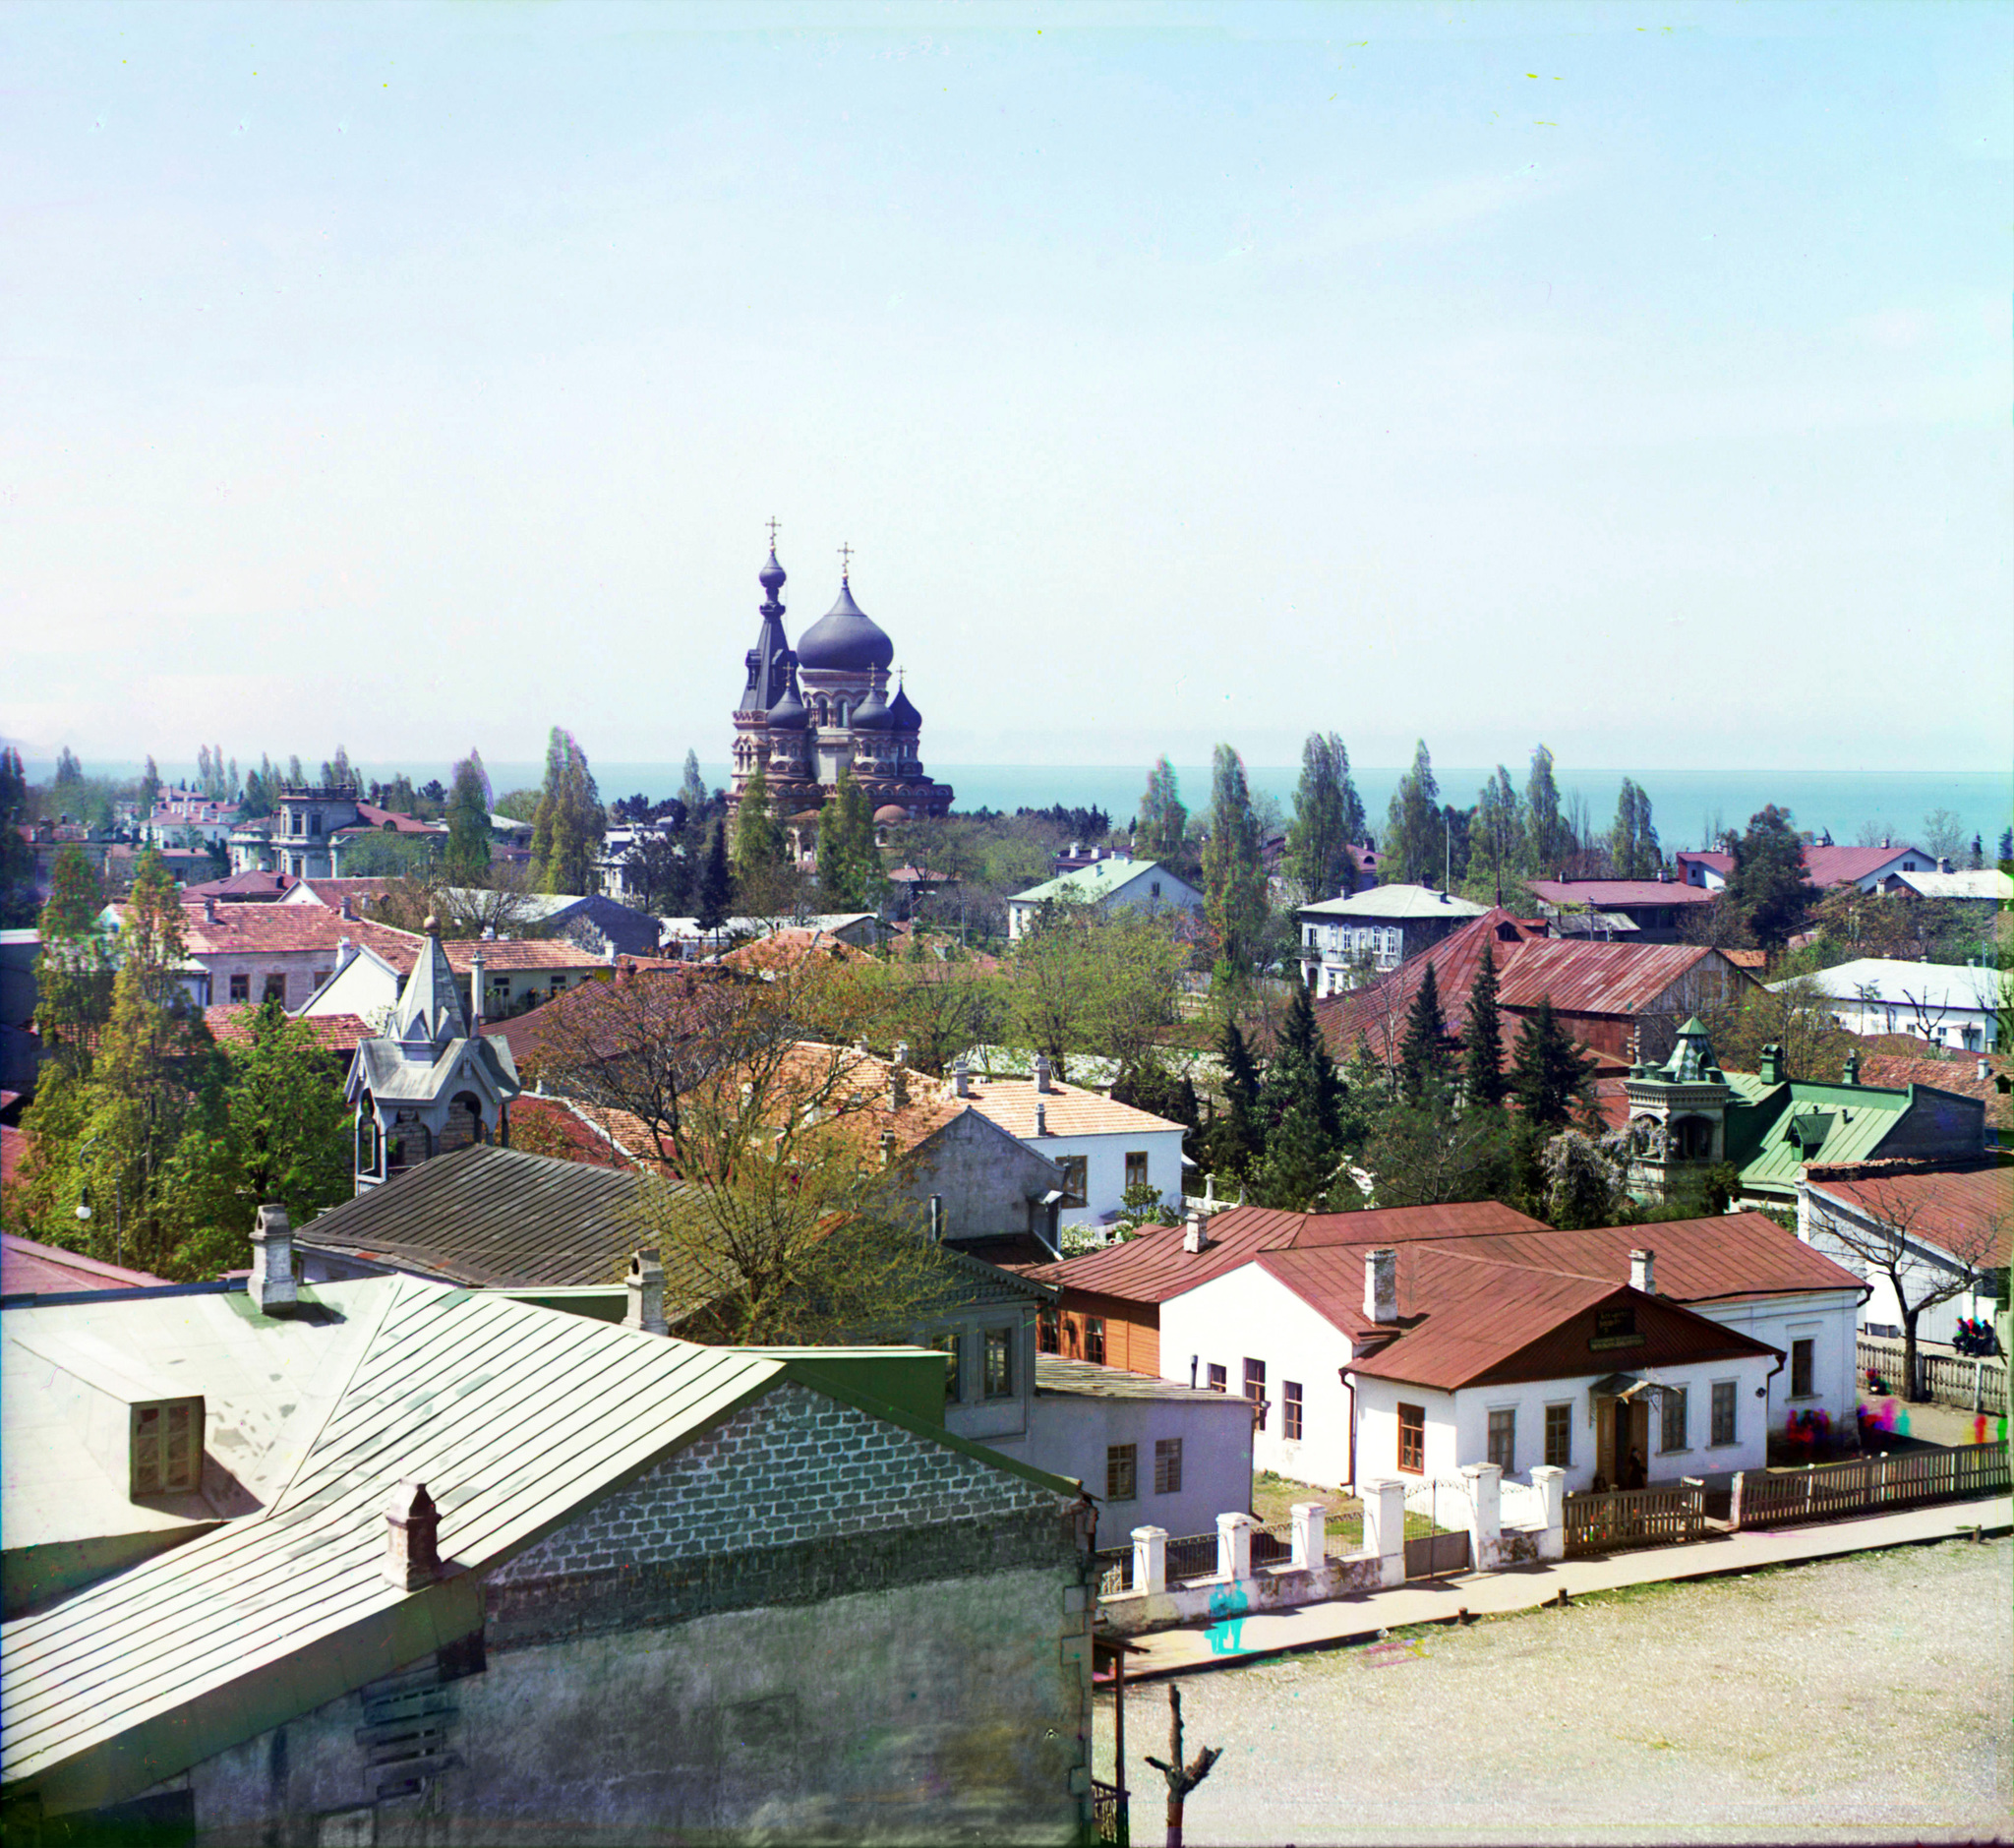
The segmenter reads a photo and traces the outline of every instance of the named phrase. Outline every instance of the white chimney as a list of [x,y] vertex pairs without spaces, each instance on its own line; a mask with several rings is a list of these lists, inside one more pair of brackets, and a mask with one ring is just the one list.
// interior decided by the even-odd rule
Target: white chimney
[[1037,1053],[1034,1066],[1035,1084],[1037,1093],[1046,1094],[1051,1090],[1051,1066],[1046,1054]]
[[1656,1293],[1653,1269],[1654,1253],[1649,1249],[1638,1248],[1630,1250],[1630,1286],[1639,1292],[1652,1295]]
[[1185,1253],[1198,1254],[1204,1251],[1209,1243],[1206,1215],[1199,1210],[1192,1210],[1186,1215],[1183,1247]]
[[477,948],[471,955],[469,984],[471,1002],[469,1010],[471,1037],[480,1036],[483,1019],[485,973],[485,963],[481,949]]
[[1379,1247],[1366,1252],[1364,1315],[1373,1323],[1389,1326],[1397,1322],[1396,1296],[1396,1253],[1392,1247]]
[[339,915],[345,922],[355,922],[354,902],[352,897],[348,894],[344,894],[341,898],[339,906]]
[[657,1248],[643,1248],[634,1253],[624,1281],[627,1299],[623,1327],[662,1337],[669,1334],[664,1308],[664,1272]]
[[953,1078],[955,1095],[960,1099],[968,1099],[972,1096],[970,1067],[966,1058],[962,1055],[953,1062]]
[[1982,1055],[1977,1062],[1977,1077],[1980,1082],[1985,1082],[1991,1077],[1989,1061]]
[[419,1590],[438,1579],[440,1567],[438,1542],[439,1511],[423,1483],[409,1479],[398,1482],[389,1495],[384,1509],[386,1525],[386,1547],[384,1563],[385,1576],[394,1587],[407,1591]]
[[290,1313],[299,1301],[293,1267],[293,1242],[289,1217],[283,1204],[273,1203],[260,1206],[251,1239],[254,1260],[247,1290],[261,1312],[269,1315]]
[[932,1194],[927,1199],[928,1235],[931,1243],[941,1242],[943,1235],[944,1217],[942,1195]]

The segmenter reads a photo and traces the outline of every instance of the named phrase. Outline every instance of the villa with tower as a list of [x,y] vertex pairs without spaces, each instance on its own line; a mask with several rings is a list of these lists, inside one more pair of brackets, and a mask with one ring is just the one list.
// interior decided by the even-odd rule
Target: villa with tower
[[771,807],[800,839],[834,792],[841,773],[848,770],[871,803],[877,825],[948,813],[955,792],[927,777],[918,751],[921,717],[901,684],[887,687],[895,646],[886,632],[859,607],[850,588],[850,549],[842,548],[842,583],[833,609],[805,631],[795,651],[789,645],[780,594],[787,575],[776,558],[773,521],[771,551],[757,579],[765,592],[756,645],[745,656],[746,681],[735,712],[730,805],[736,805],[758,769],[766,782]]

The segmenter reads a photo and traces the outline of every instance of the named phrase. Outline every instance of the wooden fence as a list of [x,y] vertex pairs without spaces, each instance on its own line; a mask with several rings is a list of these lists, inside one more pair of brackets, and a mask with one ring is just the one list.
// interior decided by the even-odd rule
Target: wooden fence
[[[1919,1389],[1934,1402],[2004,1416],[2007,1403],[2007,1370],[2005,1360],[1962,1356],[1918,1346]],[[1864,1381],[1878,1376],[1889,1393],[1898,1393],[1902,1385],[1903,1344],[1862,1335],[1857,1338],[1857,1360]]]
[[1773,1528],[1943,1500],[1983,1497],[2008,1491],[2010,1484],[2009,1452],[2001,1443],[1916,1452],[1787,1471],[1744,1471],[1735,1476],[1730,1519],[1731,1529]]
[[1568,1494],[1564,1498],[1565,1552],[1570,1557],[1635,1546],[1670,1544],[1699,1539],[1705,1530],[1704,1484],[1699,1479],[1686,1478],[1680,1484],[1630,1491]]

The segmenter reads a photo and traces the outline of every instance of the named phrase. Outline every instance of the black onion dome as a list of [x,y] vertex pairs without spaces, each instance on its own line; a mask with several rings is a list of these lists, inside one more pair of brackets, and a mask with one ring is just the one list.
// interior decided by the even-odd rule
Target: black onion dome
[[899,686],[897,693],[889,708],[890,716],[890,729],[897,732],[912,732],[919,729],[920,715],[913,703],[909,700],[905,689]]
[[836,605],[800,637],[798,649],[800,664],[806,669],[856,673],[888,668],[895,652],[890,637],[855,603],[849,586],[844,580]]
[[758,575],[758,581],[772,599],[787,580],[787,574],[781,566],[772,547],[767,563]]
[[851,724],[854,730],[882,732],[890,729],[892,716],[882,688],[875,686],[859,704],[852,715]]
[[807,722],[807,712],[799,696],[794,676],[787,678],[783,694],[766,714],[766,723],[768,730],[803,730]]

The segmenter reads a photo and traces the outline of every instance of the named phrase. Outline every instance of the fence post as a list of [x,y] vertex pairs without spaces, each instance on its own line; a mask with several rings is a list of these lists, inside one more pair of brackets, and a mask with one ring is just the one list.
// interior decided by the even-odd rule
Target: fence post
[[1314,1503],[1292,1504],[1291,1565],[1299,1571],[1320,1571],[1326,1565],[1328,1556],[1326,1506]]
[[1258,1523],[1254,1517],[1245,1513],[1230,1513],[1217,1516],[1218,1542],[1217,1577],[1227,1580],[1241,1580],[1251,1578],[1251,1533]]
[[1160,1594],[1166,1590],[1165,1564],[1166,1529],[1156,1526],[1134,1527],[1131,1535],[1134,1545],[1133,1589],[1138,1593]]
[[1741,1531],[1744,1527],[1745,1506],[1745,1494],[1747,1471],[1735,1472],[1731,1489],[1730,1531]]
[[1385,1586],[1401,1585],[1405,1580],[1404,1536],[1405,1515],[1404,1503],[1405,1483],[1394,1479],[1379,1479],[1360,1485],[1365,1552],[1380,1561],[1380,1583]]
[[1532,1484],[1541,1497],[1544,1514],[1544,1530],[1539,1540],[1539,1556],[1541,1560],[1557,1560],[1565,1557],[1564,1515],[1564,1469],[1556,1465],[1534,1465],[1530,1472]]
[[1976,1415],[1981,1412],[1983,1404],[1983,1389],[1984,1359],[1975,1357],[1972,1401],[1972,1410]]
[[1681,1486],[1686,1492],[1684,1531],[1687,1540],[1696,1540],[1704,1531],[1704,1500],[1705,1486],[1702,1478],[1683,1477]]
[[1486,1462],[1460,1466],[1460,1472],[1466,1480],[1469,1507],[1470,1558],[1471,1570],[1478,1572],[1494,1570],[1501,1564],[1501,1465]]

